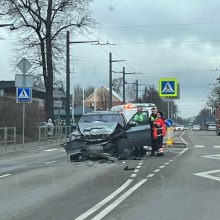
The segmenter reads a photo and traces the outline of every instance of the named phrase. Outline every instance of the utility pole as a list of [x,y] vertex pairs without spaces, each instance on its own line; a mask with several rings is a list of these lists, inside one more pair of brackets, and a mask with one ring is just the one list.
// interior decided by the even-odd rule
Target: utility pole
[[[69,31],[67,31],[66,36],[66,109],[65,107],[66,113],[66,126],[70,126],[70,44],[74,44],[89,43],[96,43],[99,41],[70,41],[69,36]],[[72,106],[73,108],[75,107],[73,106]],[[74,97],[73,98],[74,100]]]
[[144,90],[139,90],[139,86],[142,85],[146,85],[144,84],[139,84],[137,79],[135,85],[136,83],[136,91],[135,89],[136,93],[136,102],[138,102],[139,95],[138,92],[141,91],[146,91]]
[[112,107],[112,71],[113,73],[112,68],[112,63],[115,62],[119,62],[124,61],[126,60],[112,60],[112,54],[110,51],[109,56],[109,111]]
[[136,78],[136,102],[138,102],[138,80]]
[[125,92],[125,83],[126,85],[125,75],[135,74],[135,72],[132,72],[128,73],[130,72],[125,72],[125,67],[123,67],[123,103],[124,105],[126,101]]
[[123,96],[123,104],[127,103],[126,102],[125,90],[125,86],[126,82],[125,77],[127,74],[136,74],[134,72],[130,73],[125,71],[125,67],[123,67],[123,71],[122,72],[118,72],[112,71],[114,73],[123,73],[123,92],[122,90]]
[[65,108],[66,114],[66,126],[70,126],[70,44],[69,35],[69,31],[67,31],[66,40],[66,110]]
[[112,54],[110,51],[109,56],[109,111],[112,107]]

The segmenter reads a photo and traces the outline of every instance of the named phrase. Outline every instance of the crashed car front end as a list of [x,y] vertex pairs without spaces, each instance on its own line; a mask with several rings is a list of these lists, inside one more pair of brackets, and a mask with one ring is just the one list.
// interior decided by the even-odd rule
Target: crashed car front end
[[114,151],[115,144],[114,142],[116,138],[117,137],[122,135],[119,135],[121,129],[118,123],[105,123],[105,125],[102,124],[104,123],[97,123],[93,124],[89,123],[82,123],[78,125],[78,130],[74,132],[70,135],[69,141],[66,142],[63,146],[67,153],[73,160],[78,159],[79,156],[92,157],[97,157],[102,155],[106,153],[112,154]]

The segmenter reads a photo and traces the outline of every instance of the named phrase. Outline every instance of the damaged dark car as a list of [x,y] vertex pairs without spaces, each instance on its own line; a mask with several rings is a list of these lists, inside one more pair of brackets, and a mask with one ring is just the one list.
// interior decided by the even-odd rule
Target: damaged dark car
[[71,161],[77,161],[82,157],[87,158],[98,157],[111,158],[126,159],[132,156],[143,156],[146,152],[143,147],[151,144],[150,133],[150,126],[148,122],[148,112],[146,112],[146,120],[139,124],[133,120],[134,116],[128,123],[123,114],[119,112],[103,111],[99,112],[91,112],[86,114],[82,116],[77,126],[77,129],[70,135],[69,139],[66,143],[62,145],[66,151],[69,156]]

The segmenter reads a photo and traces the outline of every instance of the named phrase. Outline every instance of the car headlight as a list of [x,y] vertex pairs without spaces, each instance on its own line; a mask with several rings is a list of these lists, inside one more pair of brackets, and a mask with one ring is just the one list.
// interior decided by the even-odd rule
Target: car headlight
[[81,135],[77,133],[73,133],[69,136],[69,140],[76,140],[81,138]]

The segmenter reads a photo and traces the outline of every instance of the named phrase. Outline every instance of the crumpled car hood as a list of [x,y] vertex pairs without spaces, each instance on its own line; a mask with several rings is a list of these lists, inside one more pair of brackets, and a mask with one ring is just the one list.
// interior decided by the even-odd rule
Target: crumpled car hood
[[79,128],[80,132],[84,135],[89,134],[105,134],[109,134],[113,133],[118,124],[117,122],[106,122],[104,123],[100,122],[97,122],[93,123],[79,123]]

